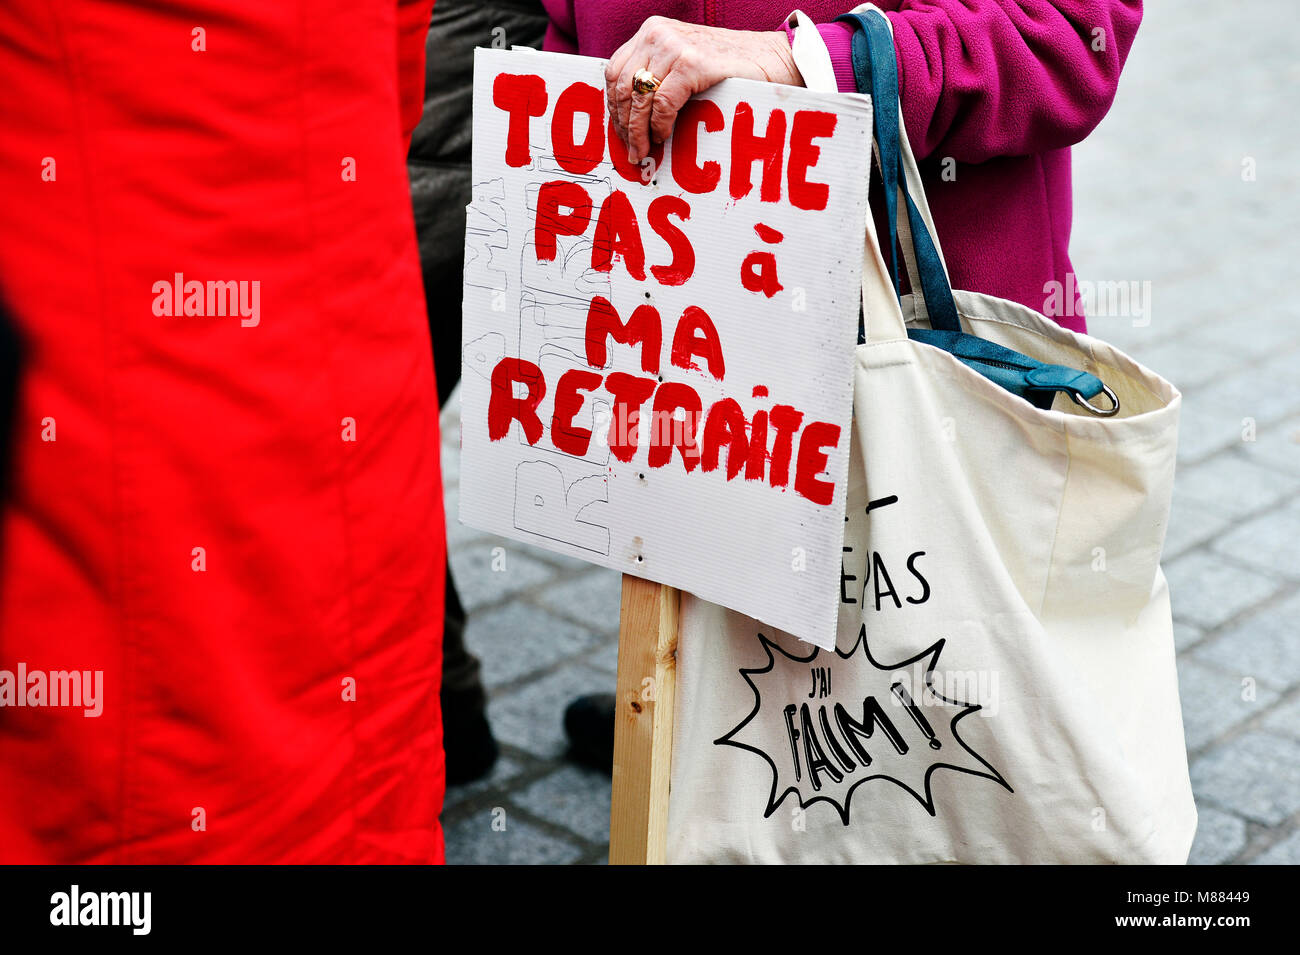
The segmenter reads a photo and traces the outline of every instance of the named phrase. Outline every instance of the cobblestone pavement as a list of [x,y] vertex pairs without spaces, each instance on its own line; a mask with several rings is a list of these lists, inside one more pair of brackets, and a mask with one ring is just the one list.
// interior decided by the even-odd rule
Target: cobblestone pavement
[[[1300,65],[1293,52],[1292,0],[1252,0],[1249,17],[1219,0],[1153,0],[1131,55],[1115,106],[1098,130],[1076,151],[1073,260],[1081,280],[1150,283],[1149,313],[1091,318],[1092,333],[1116,343],[1181,387],[1184,397],[1178,478],[1164,562],[1172,588],[1185,726],[1200,817],[1193,863],[1300,863],[1300,494],[1300,299],[1290,293],[1300,214],[1300,127],[1290,120],[1288,92],[1300,88]],[[564,762],[563,707],[575,694],[613,689],[620,581],[614,573],[489,537],[457,524],[458,424],[449,409],[444,460],[453,566],[471,615],[470,648],[483,657],[492,721],[505,753],[491,779],[449,791],[444,816],[449,863],[587,863],[603,861],[607,850],[610,780]],[[504,547],[507,572],[491,572],[495,547]],[[492,827],[505,810],[506,831]]]

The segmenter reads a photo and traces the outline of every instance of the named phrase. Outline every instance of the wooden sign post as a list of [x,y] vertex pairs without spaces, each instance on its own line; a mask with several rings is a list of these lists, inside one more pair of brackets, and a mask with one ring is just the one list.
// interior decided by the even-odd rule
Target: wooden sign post
[[615,738],[609,860],[611,864],[661,864],[665,861],[674,709],[675,665],[680,602],[679,590],[629,575],[623,575],[615,714]]

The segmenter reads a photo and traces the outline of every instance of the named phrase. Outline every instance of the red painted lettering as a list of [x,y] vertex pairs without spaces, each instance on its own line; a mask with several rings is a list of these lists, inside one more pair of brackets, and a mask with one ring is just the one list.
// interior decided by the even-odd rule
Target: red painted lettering
[[563,374],[557,383],[554,397],[551,435],[553,444],[557,450],[580,457],[587,453],[592,434],[590,430],[576,426],[573,422],[573,417],[581,408],[584,400],[582,392],[591,391],[600,386],[603,377],[595,372],[579,369],[570,369]]
[[788,192],[791,203],[797,207],[808,210],[821,210],[827,207],[829,189],[827,184],[808,182],[807,171],[816,164],[820,155],[820,147],[813,144],[812,139],[830,137],[836,128],[836,116],[830,112],[801,110],[795,113],[791,129],[790,153],[787,166]]
[[770,418],[775,433],[771,455],[771,465],[769,473],[769,483],[774,487],[785,487],[789,480],[789,471],[793,450],[793,437],[803,419],[803,414],[792,406],[779,404],[772,407]]
[[679,113],[672,138],[672,171],[674,179],[680,187],[688,192],[697,194],[708,193],[717,187],[721,177],[721,168],[717,162],[707,161],[700,165],[697,156],[699,132],[701,124],[706,131],[715,132],[722,130],[725,124],[722,112],[716,103],[708,100],[690,100]]
[[[543,183],[538,193],[535,241],[537,260],[550,261],[555,259],[557,250],[556,235],[576,236],[584,233],[591,220],[592,203],[585,189],[578,183],[560,180]],[[569,210],[562,213],[561,209]]]
[[602,296],[595,296],[590,303],[585,328],[586,352],[587,363],[594,368],[606,368],[608,361],[606,337],[628,346],[641,346],[641,369],[650,374],[658,375],[662,337],[661,319],[657,309],[649,305],[638,306],[624,325],[612,304]]
[[609,444],[611,451],[617,459],[625,463],[631,461],[637,449],[639,437],[640,408],[655,389],[656,380],[652,378],[642,378],[619,372],[609,374],[605,381],[605,388],[613,398],[614,405],[610,427]]
[[745,465],[748,455],[748,443],[744,413],[736,399],[724,398],[712,405],[705,420],[702,444],[702,470],[709,473],[718,467],[721,449],[727,447],[726,479],[730,480],[736,477]]
[[[648,454],[648,465],[652,468],[663,467],[671,461],[673,448],[679,449],[687,473],[691,472],[699,463],[700,454],[697,438],[698,425],[701,414],[701,400],[695,390],[687,384],[668,382],[660,385],[655,394],[653,405],[652,430]],[[676,417],[678,411],[685,411],[685,419]]]
[[651,265],[650,272],[661,284],[667,286],[681,286],[693,275],[695,264],[695,254],[688,238],[668,217],[675,216],[683,221],[688,220],[691,212],[689,204],[681,197],[665,195],[655,198],[649,205],[647,215],[649,225],[662,240],[668,244],[673,256],[669,265]]
[[672,344],[670,360],[674,366],[688,370],[699,370],[699,366],[691,359],[698,357],[704,358],[710,374],[717,380],[723,380],[725,368],[721,345],[716,329],[710,318],[704,310],[696,306],[689,306],[685,310],[677,326]]
[[531,118],[544,115],[548,100],[544,79],[537,75],[525,74],[499,74],[493,82],[493,104],[509,114],[505,158],[507,165],[513,167],[527,166],[531,161],[529,146],[529,126]]
[[603,202],[597,221],[591,259],[593,269],[604,272],[611,271],[613,255],[621,256],[629,274],[640,282],[645,280],[645,254],[635,213],[628,198],[623,192],[615,190]]
[[828,463],[828,456],[825,449],[837,447],[841,431],[840,426],[826,422],[816,421],[808,424],[801,433],[794,486],[795,491],[809,500],[821,505],[828,505],[833,501],[834,483],[820,480],[816,476],[824,471]]
[[732,132],[732,163],[730,173],[730,195],[736,199],[746,196],[752,189],[752,166],[755,161],[761,162],[762,173],[760,199],[765,202],[779,202],[781,194],[781,176],[786,130],[786,117],[784,111],[776,109],[769,115],[766,132],[761,136],[755,135],[754,124],[755,118],[752,106],[742,102],[736,108]]
[[[489,439],[495,442],[508,434],[511,422],[518,420],[530,445],[536,444],[543,432],[543,425],[536,411],[546,392],[546,385],[541,371],[534,363],[508,356],[497,363],[491,375],[491,392],[488,411]],[[526,387],[527,392],[524,397],[515,397],[515,387],[518,383]]]
[[[603,160],[605,144],[605,92],[586,83],[574,83],[565,89],[557,99],[551,122],[552,145],[556,160],[565,170],[577,174],[585,174],[594,169]],[[574,124],[578,113],[588,118],[583,141],[576,144],[574,140]]]

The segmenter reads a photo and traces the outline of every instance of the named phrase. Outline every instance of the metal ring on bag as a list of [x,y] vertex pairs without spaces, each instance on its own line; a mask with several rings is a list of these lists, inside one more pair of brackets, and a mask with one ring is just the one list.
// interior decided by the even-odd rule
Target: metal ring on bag
[[1077,392],[1070,392],[1071,398],[1078,404],[1086,408],[1095,415],[1109,417],[1116,415],[1120,409],[1120,402],[1114,392],[1103,382],[1102,387],[1103,392],[1111,401],[1112,407],[1108,409],[1099,407],[1093,404],[1087,399],[1081,399]]

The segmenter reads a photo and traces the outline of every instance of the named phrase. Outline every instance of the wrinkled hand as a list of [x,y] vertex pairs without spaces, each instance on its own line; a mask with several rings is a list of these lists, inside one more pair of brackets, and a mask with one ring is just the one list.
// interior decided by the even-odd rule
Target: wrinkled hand
[[[628,145],[630,162],[639,163],[650,151],[652,141],[661,142],[669,136],[678,113],[690,97],[727,78],[735,77],[802,86],[804,81],[794,62],[785,31],[737,31],[691,24],[656,16],[647,19],[634,37],[616,51],[607,64],[605,74],[610,115],[619,134]],[[638,93],[633,90],[633,75],[646,68],[660,80],[660,86],[654,93]]]

